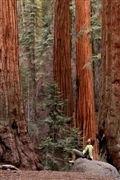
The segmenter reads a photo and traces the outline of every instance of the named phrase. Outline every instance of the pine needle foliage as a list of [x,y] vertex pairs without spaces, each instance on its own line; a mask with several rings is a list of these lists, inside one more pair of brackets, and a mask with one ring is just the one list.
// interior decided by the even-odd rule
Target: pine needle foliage
[[49,116],[44,122],[48,125],[49,129],[48,135],[47,138],[43,139],[42,143],[40,144],[39,148],[43,156],[44,161],[44,165],[46,169],[55,170],[64,170],[68,168],[68,161],[71,156],[72,149],[74,148],[81,149],[82,147],[82,140],[81,135],[82,134],[78,133],[78,130],[73,128],[70,128],[68,124],[69,124],[70,118],[65,116],[63,112],[63,107],[64,107],[66,103],[62,101],[62,96],[58,88],[55,84],[50,84],[48,87],[47,98],[47,102],[46,107],[48,110]]

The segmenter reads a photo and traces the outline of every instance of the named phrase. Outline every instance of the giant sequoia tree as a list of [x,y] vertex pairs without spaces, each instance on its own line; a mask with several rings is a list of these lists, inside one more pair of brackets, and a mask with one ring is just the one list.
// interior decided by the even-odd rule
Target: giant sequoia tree
[[[90,0],[76,0],[76,32],[77,36],[76,41],[76,61],[77,67],[76,65],[77,75],[77,94],[76,113],[76,127],[80,128],[83,132],[84,140],[84,146],[86,141],[86,140],[91,137],[95,139],[96,141],[96,122],[95,113],[94,102],[93,83],[92,64],[91,60],[92,56],[92,48],[91,46],[89,33],[90,27]],[[95,141],[95,156],[97,159],[97,145]]]
[[21,92],[19,74],[18,50],[18,43],[17,18],[16,8],[17,8],[16,0],[0,0],[0,161],[6,163],[10,163],[20,167],[32,169],[40,168],[39,160],[34,152],[33,146],[28,135],[27,126],[24,113],[23,102]]
[[104,133],[106,137],[107,144],[106,149],[107,147],[107,159],[111,161],[119,170],[120,168],[120,1],[118,0],[104,0],[103,3],[103,26],[102,33],[103,31],[102,38],[102,81],[101,86],[102,84],[101,97],[99,116],[99,131]]
[[66,115],[71,116],[73,115],[73,99],[72,88],[71,69],[71,63],[70,44],[70,21],[69,4],[69,0],[56,0],[55,5],[54,30],[54,55],[53,70],[55,82],[57,83],[60,90],[63,96],[64,101],[65,100],[68,99],[68,105],[64,110]]

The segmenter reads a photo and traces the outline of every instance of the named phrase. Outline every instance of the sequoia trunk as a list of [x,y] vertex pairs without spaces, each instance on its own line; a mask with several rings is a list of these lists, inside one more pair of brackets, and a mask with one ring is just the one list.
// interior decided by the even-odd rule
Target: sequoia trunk
[[[106,155],[107,160],[111,162],[119,169],[120,169],[120,5],[120,1],[118,0],[103,0],[103,26],[102,33],[103,31],[102,38],[102,81],[101,86],[102,84],[101,93],[101,98],[99,116],[99,132],[104,134],[106,138]],[[104,152],[103,151],[102,156]]]
[[71,63],[70,44],[70,21],[69,4],[69,0],[65,0],[59,1],[61,0],[56,0],[55,5],[54,30],[54,55],[53,70],[55,82],[57,83],[60,90],[63,96],[63,99],[66,100],[67,98],[68,102],[66,107],[64,110],[66,115],[68,116],[72,116],[73,114],[73,96],[72,87],[71,68]]
[[76,127],[83,131],[84,142],[82,143],[85,145],[86,140],[91,137],[95,140],[95,152],[94,156],[96,159],[98,155],[97,151],[96,134],[96,124],[95,111],[94,102],[93,83],[92,62],[92,50],[89,33],[90,27],[90,0],[76,0],[76,50],[76,67],[77,75],[76,79],[77,87],[77,92],[76,113]]
[[17,8],[16,0],[0,0],[0,161],[3,163],[9,163],[21,168],[34,169],[40,168],[41,166],[39,162],[38,158],[34,152],[34,148],[32,144],[28,135],[27,126],[24,113],[23,102],[21,92],[19,74],[18,50],[18,43],[17,18],[16,8]]

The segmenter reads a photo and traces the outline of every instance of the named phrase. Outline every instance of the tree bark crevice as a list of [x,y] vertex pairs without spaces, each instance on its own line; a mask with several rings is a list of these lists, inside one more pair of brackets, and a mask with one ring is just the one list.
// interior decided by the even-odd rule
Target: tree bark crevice
[[120,85],[120,21],[117,20],[120,19],[120,9],[118,5],[116,4],[119,4],[119,0],[111,1],[113,0],[103,0],[102,28],[102,56],[101,73],[102,77],[101,78],[101,90],[99,116],[99,132],[103,131],[105,135],[106,139],[106,147],[108,154],[106,154],[106,160],[107,158],[108,160],[110,156],[110,160],[119,170],[120,168],[120,137],[119,139],[120,131],[120,93],[119,89]]

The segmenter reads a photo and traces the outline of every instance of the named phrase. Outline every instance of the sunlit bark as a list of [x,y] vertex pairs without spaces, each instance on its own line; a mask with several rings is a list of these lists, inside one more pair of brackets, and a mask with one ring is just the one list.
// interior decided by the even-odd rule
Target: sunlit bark
[[61,0],[56,0],[55,6],[54,33],[54,55],[53,70],[55,82],[57,83],[60,90],[63,96],[64,101],[65,100],[67,99],[68,101],[67,106],[64,110],[66,115],[71,116],[73,115],[73,98],[72,87],[71,68],[71,63],[70,44],[70,21],[69,4],[69,0],[65,0],[59,1]]
[[92,50],[89,33],[90,27],[90,1],[88,0],[76,0],[76,17],[75,15],[76,23],[76,63],[77,79],[76,77],[77,85],[77,92],[76,113],[76,127],[81,128],[79,129],[83,131],[84,143],[83,141],[84,145],[86,144],[86,140],[91,137],[96,140],[95,141],[95,145],[94,147],[95,151],[94,158],[97,158],[98,154],[97,152],[96,133],[96,124],[95,111],[94,102],[93,83],[92,62]]
[[21,92],[20,82],[19,75],[18,49],[18,40],[17,19],[17,15],[16,11],[17,7],[16,0],[0,0],[0,162],[8,163],[16,165],[17,167],[31,169],[36,169],[40,168],[40,166],[38,158],[34,152],[33,146],[28,135],[27,126],[24,113],[23,102]]

